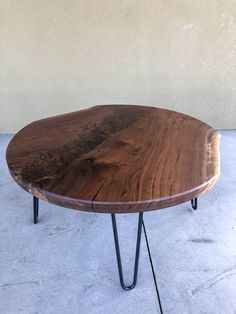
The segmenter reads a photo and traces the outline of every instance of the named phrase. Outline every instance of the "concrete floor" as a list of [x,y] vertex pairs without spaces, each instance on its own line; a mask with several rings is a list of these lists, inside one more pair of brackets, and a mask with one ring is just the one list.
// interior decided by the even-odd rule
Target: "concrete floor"
[[[8,172],[5,161],[5,151],[11,135],[0,135],[0,142],[0,257],[0,314],[17,313],[97,314],[124,313],[159,313],[159,306],[144,237],[142,239],[138,282],[135,289],[129,292],[122,291],[119,284],[117,268],[110,215],[79,212],[59,207],[40,201],[40,222],[36,225],[32,225],[32,197],[13,182]],[[199,199],[199,210],[193,211],[188,203],[155,212],[145,213],[144,217],[162,305],[164,313],[177,314],[211,313],[218,314],[236,313],[236,131],[221,131],[221,176],[214,189]],[[131,279],[133,268],[137,215],[119,215],[118,224],[126,278]]]

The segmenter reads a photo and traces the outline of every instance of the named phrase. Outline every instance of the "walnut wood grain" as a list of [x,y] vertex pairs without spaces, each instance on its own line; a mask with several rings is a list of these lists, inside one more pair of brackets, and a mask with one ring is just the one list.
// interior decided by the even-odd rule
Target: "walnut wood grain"
[[204,193],[213,187],[220,173],[219,156],[219,133],[208,125],[194,118],[181,113],[152,107],[128,105],[104,105],[94,107],[84,110],[36,121],[28,125],[14,136],[7,149],[7,161],[10,172],[14,179],[22,188],[41,199],[60,206],[89,211],[102,212],[117,212],[124,213],[153,210],[171,206],[185,202]]

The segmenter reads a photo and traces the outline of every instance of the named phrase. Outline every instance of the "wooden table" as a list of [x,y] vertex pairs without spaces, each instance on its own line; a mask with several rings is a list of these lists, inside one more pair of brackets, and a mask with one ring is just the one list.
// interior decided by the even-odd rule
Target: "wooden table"
[[[36,121],[28,125],[16,134],[11,141],[7,149],[7,161],[10,173],[16,182],[24,189],[33,195],[34,223],[38,221],[38,199],[69,208],[100,213],[111,213],[120,280],[123,289],[130,290],[136,285],[137,277],[142,225],[143,225],[143,212],[173,206],[191,200],[193,209],[197,209],[197,197],[206,192],[213,187],[220,173],[219,156],[219,141],[220,137],[216,130],[205,123],[187,115],[173,111],[152,107],[129,105],[103,105],[71,113]],[[132,213],[139,212],[139,216],[133,284],[128,287],[124,283],[115,215],[117,213]]]

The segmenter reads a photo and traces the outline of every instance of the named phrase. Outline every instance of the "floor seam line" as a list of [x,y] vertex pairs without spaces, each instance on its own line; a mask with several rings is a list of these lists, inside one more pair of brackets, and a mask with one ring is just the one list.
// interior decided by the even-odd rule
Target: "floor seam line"
[[160,313],[163,314],[163,312],[161,302],[159,291],[158,289],[156,276],[155,271],[153,265],[150,249],[149,245],[148,240],[146,229],[144,222],[144,220],[142,220],[142,222],[145,238],[147,248],[148,252],[149,259],[151,267],[153,278],[155,286],[158,302],[159,303]]

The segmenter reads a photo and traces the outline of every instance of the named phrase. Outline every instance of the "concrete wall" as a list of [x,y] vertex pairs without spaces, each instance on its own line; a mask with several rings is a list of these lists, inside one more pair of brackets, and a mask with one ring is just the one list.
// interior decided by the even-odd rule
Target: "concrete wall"
[[169,108],[196,116],[218,128],[236,128],[236,0],[226,0],[117,0],[0,0],[1,7],[0,30],[0,76],[0,132],[14,132],[31,121],[43,117],[75,110],[95,104],[112,103],[134,103],[154,105]]

